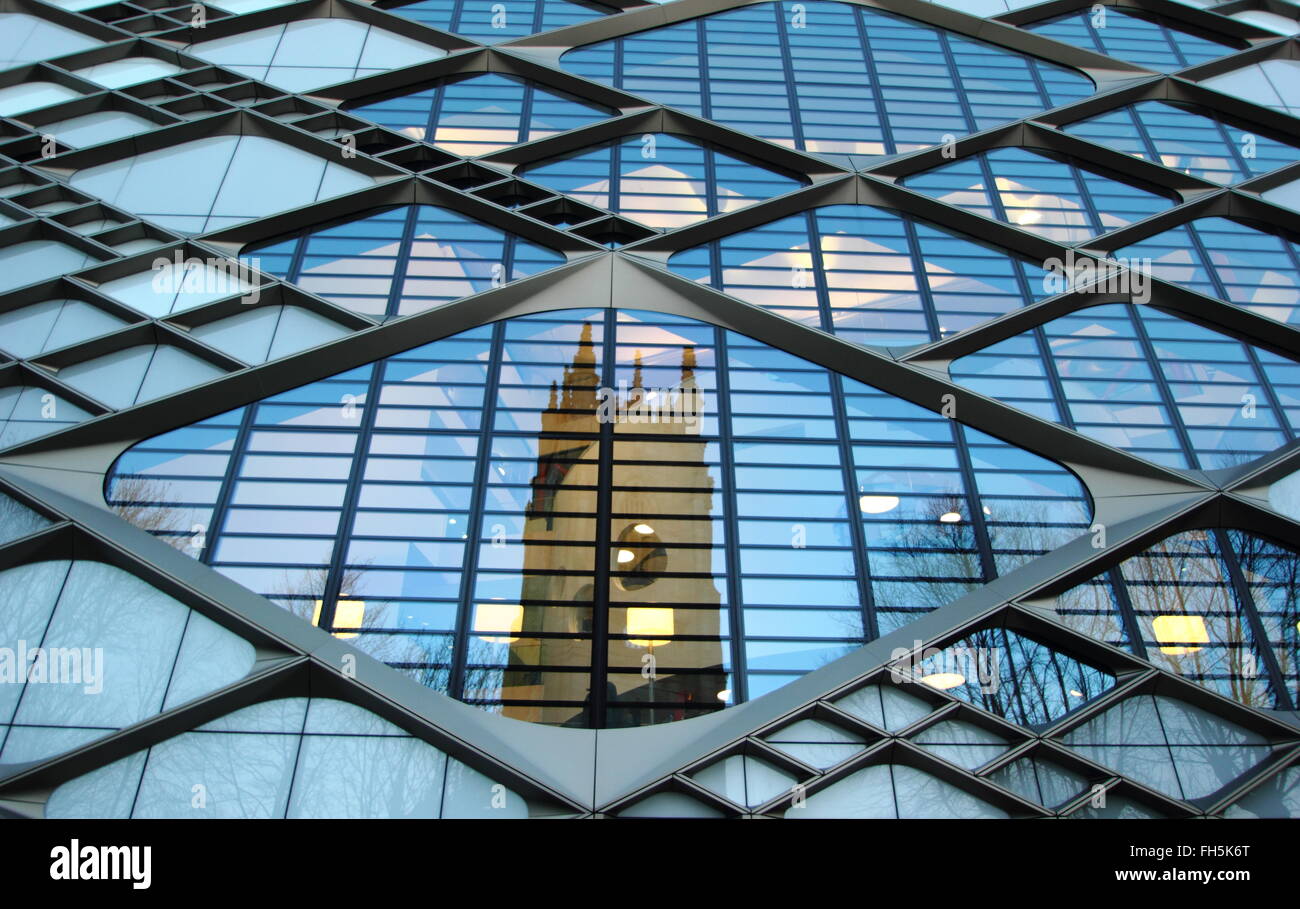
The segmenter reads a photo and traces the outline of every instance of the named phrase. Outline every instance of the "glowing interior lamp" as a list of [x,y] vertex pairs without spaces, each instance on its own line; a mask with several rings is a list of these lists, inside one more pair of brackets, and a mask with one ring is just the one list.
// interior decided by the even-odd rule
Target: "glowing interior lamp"
[[[359,628],[363,622],[365,611],[365,602],[358,600],[347,600],[341,599],[336,602],[333,623],[334,627]],[[312,624],[318,627],[323,604],[321,600],[315,600]],[[334,636],[341,639],[358,637],[355,632],[334,631]]]
[[[520,631],[523,623],[524,609],[522,605],[503,603],[479,603],[475,605],[474,632],[500,632],[505,631],[516,633]],[[490,636],[482,639],[489,642],[506,644],[516,642],[519,637],[511,636],[504,637]]]
[[957,511],[948,511],[939,516],[939,521],[947,524],[958,523],[962,520],[962,516]]
[[863,513],[872,514],[880,514],[889,512],[899,505],[900,500],[897,496],[883,495],[862,495],[859,500],[860,509]]
[[630,563],[635,560],[635,555],[631,550],[625,549],[619,549],[616,558],[618,564],[622,565]]
[[646,647],[661,646],[670,642],[660,638],[670,636],[674,633],[673,609],[660,607],[629,607],[627,611],[626,630],[627,634],[641,636],[630,641],[634,645]]
[[633,528],[636,533],[643,535],[650,535],[654,533],[654,528],[645,523],[638,523]]
[[1072,689],[1068,692],[1070,696],[1076,698],[1080,698],[1084,697],[1083,693],[1076,689]]
[[730,702],[732,695],[732,691],[729,689],[725,689],[718,692],[717,695],[717,699],[725,703]]
[[1161,646],[1161,652],[1168,655],[1182,655],[1199,651],[1200,647],[1184,645],[1193,644],[1209,643],[1210,638],[1203,617],[1196,615],[1163,615],[1155,618],[1152,624],[1156,640],[1161,643],[1175,646]]
[[948,690],[959,686],[965,683],[965,678],[961,673],[947,672],[940,672],[927,675],[921,678],[922,682],[934,688],[941,690]]

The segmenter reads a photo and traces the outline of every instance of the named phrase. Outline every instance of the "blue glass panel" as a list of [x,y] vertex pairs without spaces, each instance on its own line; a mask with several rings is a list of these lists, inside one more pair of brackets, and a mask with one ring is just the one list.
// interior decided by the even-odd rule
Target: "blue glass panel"
[[675,254],[668,263],[675,272],[800,322],[825,329],[860,344],[903,345],[920,343],[958,332],[1048,295],[1043,289],[1043,270],[1036,265],[900,212],[864,205],[833,205],[783,219]]
[[1271,171],[1300,158],[1300,149],[1249,129],[1232,126],[1207,109],[1187,104],[1150,100],[1127,106],[1064,126],[1063,131],[1212,182],[1228,185]]
[[[697,715],[755,696],[845,654],[1084,530],[1089,504],[1076,479],[1054,464],[749,338],[678,316],[609,310],[543,313],[478,328],[290,391],[133,447],[117,462],[107,498],[120,513],[293,612],[429,685],[509,717],[565,725],[657,723]],[[604,715],[592,715],[592,643],[605,648]],[[658,667],[650,683],[640,673],[651,651]],[[207,515],[197,538],[186,521]]]
[[243,256],[263,271],[292,282],[343,307],[379,319],[411,314],[564,264],[563,255],[444,208],[427,205],[416,205],[388,209],[337,225],[304,231],[294,238],[245,249]]
[[562,0],[424,0],[412,3],[383,5],[389,12],[446,31],[452,32],[486,44],[492,44],[563,27],[597,18],[614,11],[585,0],[581,3]]
[[1300,324],[1300,241],[1226,218],[1201,218],[1117,251],[1118,256],[1152,260],[1151,273],[1157,277],[1226,301],[1288,324]]
[[496,73],[485,73],[442,82],[433,88],[348,106],[350,113],[463,156],[476,156],[587,125],[612,115],[613,111],[524,79]]
[[1136,221],[1169,207],[1173,203],[1160,195],[1108,177],[1073,160],[1023,148],[999,148],[962,159],[905,179],[903,185],[947,203],[1002,221],[1059,242],[1074,244]]
[[649,133],[607,143],[573,154],[520,168],[519,175],[582,201],[623,215],[653,228],[669,229],[694,223],[798,188],[803,182],[737,158],[694,140],[665,133]]
[[1294,375],[1291,361],[1147,306],[1115,304],[1087,308],[953,362],[950,373],[960,384],[1068,426],[1081,433],[1168,466],[1211,469],[1234,466],[1274,450],[1296,437]]
[[1059,41],[1139,65],[1160,72],[1175,72],[1230,53],[1236,46],[1226,41],[1211,41],[1176,26],[1168,19],[1147,13],[1120,10],[1114,7],[1094,7],[1024,26],[1028,30]]
[[[1300,696],[1297,680],[1297,574],[1300,570],[1300,555],[1244,531],[1184,531],[1119,564],[1118,569],[1061,594],[1056,605],[1062,620],[1083,633],[1098,636],[1236,701],[1259,708],[1286,707],[1290,698]],[[1133,634],[1114,635],[1117,627],[1132,628]]]
[[817,152],[879,155],[909,151],[942,142],[945,134],[961,135],[1020,118],[1092,94],[1092,82],[1076,72],[872,9],[813,0],[803,3],[763,3],[690,20],[574,50],[563,56],[560,65],[578,74],[794,148]]

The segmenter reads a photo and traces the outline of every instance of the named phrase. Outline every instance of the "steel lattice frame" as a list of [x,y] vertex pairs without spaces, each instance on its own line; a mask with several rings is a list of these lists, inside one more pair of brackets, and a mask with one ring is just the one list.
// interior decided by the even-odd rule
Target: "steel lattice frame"
[[[825,204],[873,204],[916,215],[1036,261],[1063,256],[1071,248],[900,187],[895,181],[947,161],[939,147],[886,158],[802,153],[584,79],[555,66],[571,48],[758,2],[754,0],[682,0],[663,6],[619,2],[624,13],[486,47],[351,0],[311,0],[240,16],[210,16],[205,41],[313,15],[356,19],[443,49],[447,57],[311,93],[287,93],[185,56],[187,4],[175,14],[125,6],[114,26],[30,0],[0,0],[0,12],[26,12],[108,42],[107,46],[0,74],[0,87],[40,78],[95,94],[57,106],[58,117],[111,108],[174,124],[95,148],[41,158],[42,138],[21,124],[0,119],[0,183],[48,181],[30,196],[83,198],[61,182],[79,168],[220,133],[270,137],[328,159],[340,155],[340,143],[309,131],[331,125],[360,139],[352,165],[383,180],[370,188],[187,240],[135,221],[121,234],[161,239],[161,248],[126,257],[67,228],[67,216],[31,217],[0,200],[0,211],[24,220],[0,231],[0,244],[52,238],[89,254],[103,264],[0,296],[0,311],[57,297],[81,297],[134,323],[116,333],[0,368],[4,384],[43,387],[90,411],[93,419],[0,454],[0,489],[55,522],[0,548],[0,570],[45,558],[94,558],[125,569],[256,645],[257,664],[244,680],[53,759],[0,769],[0,811],[36,817],[57,785],[245,705],[285,696],[332,696],[364,706],[526,796],[533,815],[609,815],[656,791],[684,792],[726,815],[777,814],[789,804],[789,794],[750,811],[693,783],[686,773],[733,753],[756,754],[803,780],[811,793],[867,765],[888,761],[920,768],[1017,816],[1068,814],[1084,797],[1050,812],[984,780],[989,773],[1031,752],[1046,753],[1093,781],[1173,816],[1212,815],[1300,760],[1300,714],[1250,709],[1060,624],[1051,609],[1053,597],[1179,531],[1216,527],[1247,527],[1300,551],[1300,525],[1268,508],[1267,486],[1300,468],[1300,442],[1240,467],[1214,471],[1168,469],[958,386],[947,377],[950,361],[1062,315],[1129,297],[1081,292],[1043,300],[942,340],[909,348],[863,348],[677,276],[664,267],[672,253]],[[548,310],[618,306],[686,316],[739,332],[936,412],[953,395],[961,421],[1073,469],[1087,487],[1109,541],[1099,550],[1086,535],[760,699],[701,719],[639,729],[558,729],[503,720],[434,692],[275,606],[105,510],[103,477],[121,451],[152,435],[488,322]],[[231,256],[247,246],[379,207],[415,203],[439,205],[562,252],[569,260],[557,269],[380,325],[291,285],[266,278],[263,299],[304,306],[353,330],[346,338],[250,368],[190,337],[184,329],[239,311],[233,300],[147,321],[94,289],[160,255]],[[1267,133],[1296,136],[1296,119],[1204,88],[1197,81],[1267,58],[1300,59],[1300,41],[1169,0],[1120,0],[1107,5],[1149,11],[1238,40],[1249,48],[1174,75],[1162,75],[1013,27],[1092,5],[1059,0],[985,20],[919,0],[845,0],[1078,68],[1099,86],[1087,99],[959,139],[958,157],[1005,145],[1062,152],[1171,192],[1181,201],[1163,212],[1073,247],[1078,253],[1103,254],[1201,216],[1246,216],[1300,236],[1300,214],[1262,201],[1258,193],[1300,178],[1300,161],[1229,188],[1064,134],[1055,127],[1142,99],[1191,101]],[[807,187],[662,235],[539,189],[535,212],[564,204],[593,217],[568,232],[492,202],[520,166],[617,138],[657,131],[685,134],[808,179]],[[947,644],[990,624],[1022,629],[1117,675],[1115,688],[1042,733],[1030,732],[926,688],[937,712],[895,735],[873,728],[829,704],[830,699],[887,675],[895,648]],[[1067,751],[1049,739],[1135,693],[1169,693],[1267,737],[1274,754],[1226,790],[1196,802],[1179,802]],[[353,118],[339,104],[479,71],[511,74],[617,109],[612,119],[467,160]],[[229,372],[215,380],[118,413],[59,381],[57,368],[147,340],[170,342]],[[1150,304],[1274,352],[1300,359],[1300,329],[1155,279]],[[762,741],[761,735],[806,715],[827,717],[865,737],[866,751],[825,773],[803,765]],[[998,729],[1014,743],[1008,753],[976,775],[935,758],[906,740],[919,729],[955,715]],[[75,67],[141,54],[175,62],[184,72],[130,89],[106,92],[68,72]],[[631,242],[612,252],[587,238],[613,230]],[[1222,11],[1261,8],[1239,0]]]

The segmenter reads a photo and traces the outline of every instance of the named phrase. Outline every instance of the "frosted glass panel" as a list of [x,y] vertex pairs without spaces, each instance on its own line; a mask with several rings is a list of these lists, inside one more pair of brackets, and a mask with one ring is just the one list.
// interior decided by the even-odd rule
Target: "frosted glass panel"
[[56,83],[41,81],[33,81],[7,87],[0,89],[0,116],[13,116],[46,107],[81,96],[76,90]]
[[[49,525],[50,521],[28,507],[0,492],[0,544],[25,536]],[[0,617],[0,629],[4,628],[3,619]],[[7,639],[0,633],[0,640]],[[0,717],[4,712],[0,710]]]
[[0,314],[0,347],[15,357],[29,357],[105,334],[125,324],[122,320],[80,300],[47,300]]
[[91,146],[147,131],[156,125],[151,121],[133,114],[110,110],[104,110],[41,126],[42,134],[52,134],[62,143],[74,148]]
[[222,374],[221,369],[190,353],[171,346],[140,345],[66,367],[60,375],[66,382],[114,409],[121,409],[159,397],[208,380]]
[[620,817],[704,818],[715,818],[723,816],[721,812],[684,794],[672,792],[654,794],[619,812]]
[[455,759],[450,759],[448,763],[442,813],[443,818],[486,818],[507,819],[526,818],[528,814],[527,805],[522,797],[512,792],[470,767]]
[[[12,724],[0,748],[0,763],[43,758],[159,713],[170,684],[169,706],[182,703],[243,677],[253,664],[253,647],[141,580],[111,565],[89,561],[53,561],[25,565],[0,573],[0,641],[25,652],[30,669],[24,684],[0,684],[0,722]],[[67,736],[56,736],[42,726],[67,730]]]
[[260,363],[316,346],[347,334],[347,329],[331,320],[302,308],[277,306],[258,308],[194,328],[192,335],[207,344],[250,364]]
[[[194,732],[184,734],[155,746],[149,755],[132,816],[163,818],[205,817],[226,818],[268,818],[284,816],[299,741],[296,735]],[[201,807],[195,805],[195,786],[203,786]]]
[[1007,813],[956,787],[924,772],[908,766],[894,765],[892,769],[900,818],[1007,818]]
[[243,296],[251,290],[253,285],[241,277],[237,267],[221,268],[195,259],[177,268],[170,259],[166,267],[138,272],[108,281],[99,286],[99,291],[149,316],[158,317],[185,310],[236,295]]
[[22,64],[64,55],[98,46],[100,42],[73,30],[46,21],[35,16],[22,13],[0,13],[0,70],[11,68]]
[[26,386],[0,388],[0,450],[59,430],[90,418],[90,414],[46,389]]
[[274,140],[257,136],[212,136],[77,171],[69,180],[70,185],[179,232],[191,234],[239,223],[372,185],[374,180],[356,171]]
[[751,808],[767,802],[792,788],[798,782],[795,777],[765,761],[746,755],[733,755],[694,774],[693,779],[703,786],[737,804]]
[[1300,767],[1293,766],[1258,786],[1223,812],[1225,818],[1300,818]]
[[788,809],[784,816],[788,819],[855,818],[897,818],[889,765],[876,765],[862,769],[822,790],[808,796],[802,805]]
[[350,19],[311,18],[191,45],[185,50],[192,55],[286,90],[298,92],[307,91],[372,74],[437,59],[446,55],[441,49]]
[[295,818],[434,818],[438,816],[442,793],[445,756],[427,743],[410,737],[309,735],[304,736],[287,816]]
[[1007,740],[978,726],[958,720],[944,720],[918,733],[913,740],[928,752],[957,765],[972,770],[985,764],[1006,752],[1008,748]]
[[73,71],[80,77],[109,88],[118,88],[164,77],[181,71],[180,66],[152,57],[128,57]]
[[0,249],[0,291],[6,291],[79,270],[97,261],[94,257],[65,244],[48,240],[34,240],[20,243]]

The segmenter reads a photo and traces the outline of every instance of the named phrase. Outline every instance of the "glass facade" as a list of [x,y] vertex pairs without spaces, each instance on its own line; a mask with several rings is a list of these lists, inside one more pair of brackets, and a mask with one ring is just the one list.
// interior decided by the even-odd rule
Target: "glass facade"
[[521,78],[495,73],[486,73],[445,81],[432,88],[378,100],[363,100],[345,107],[353,114],[403,134],[463,156],[477,156],[593,123],[612,115],[613,111]]
[[814,0],[804,3],[763,3],[682,22],[568,52],[560,63],[571,72],[790,147],[811,152],[876,155],[910,151],[943,142],[945,135],[961,136],[1091,95],[1092,82],[1076,72],[869,8]]
[[953,362],[950,373],[956,382],[1101,441],[1170,467],[1212,469],[1236,466],[1271,452],[1296,438],[1298,363],[1146,305],[1113,304],[1086,308]]
[[[1087,497],[1070,473],[1020,449],[750,339],[690,320],[634,311],[562,312],[501,322],[410,351],[141,443],[117,461],[108,498],[124,515],[243,584],[438,689],[513,717],[567,725],[630,726],[685,718],[753,698],[912,620],[1084,531],[1090,518]],[[641,684],[644,653],[660,668],[654,685]],[[201,552],[192,546],[195,525],[209,529]]]
[[[312,7],[275,0],[221,0],[200,9],[141,0],[16,0],[0,12],[0,815],[63,818],[333,817],[1226,818],[1299,816],[1299,421],[1300,166],[1294,18],[1275,5],[1033,6],[1022,0],[846,1],[440,0]],[[1061,270],[1104,252],[1132,265],[1129,284],[1071,282]]]
[[962,331],[1044,297],[1044,270],[1035,263],[903,213],[873,206],[835,205],[815,209],[674,254],[668,265],[677,273],[801,323],[817,327],[859,344],[905,346],[934,340]]

